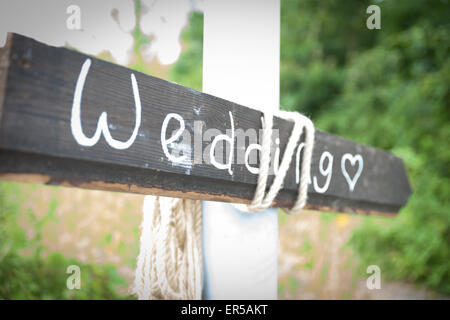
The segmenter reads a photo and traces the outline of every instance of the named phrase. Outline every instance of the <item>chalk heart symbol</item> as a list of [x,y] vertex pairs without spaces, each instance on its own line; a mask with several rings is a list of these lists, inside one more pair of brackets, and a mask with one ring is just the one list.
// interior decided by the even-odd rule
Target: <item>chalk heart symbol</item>
[[[347,153],[348,154],[344,154],[341,160],[341,166],[342,172],[349,186],[350,191],[353,192],[355,186],[362,172],[363,168],[363,159],[361,155],[360,154],[354,155]],[[347,160],[350,161],[351,166],[354,167],[356,163],[357,161],[358,163],[358,169],[355,175],[351,179],[346,169],[345,165]]]

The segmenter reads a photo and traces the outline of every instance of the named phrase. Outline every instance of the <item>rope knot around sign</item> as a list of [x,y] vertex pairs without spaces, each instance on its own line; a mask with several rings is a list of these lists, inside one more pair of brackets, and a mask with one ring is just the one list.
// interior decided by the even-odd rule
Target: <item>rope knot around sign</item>
[[270,111],[264,113],[263,139],[262,144],[258,180],[254,196],[252,201],[249,205],[235,204],[235,207],[242,211],[249,212],[259,212],[271,207],[276,196],[283,186],[286,175],[288,171],[301,136],[304,130],[305,138],[305,144],[301,167],[300,181],[297,198],[292,208],[284,210],[290,214],[299,214],[306,204],[307,198],[308,181],[310,180],[310,171],[314,140],[314,135],[315,129],[313,123],[308,117],[296,112],[278,111],[277,115],[286,120],[294,122],[294,125],[277,172],[268,192],[266,194],[267,183],[271,158],[272,131],[273,121],[273,115]]

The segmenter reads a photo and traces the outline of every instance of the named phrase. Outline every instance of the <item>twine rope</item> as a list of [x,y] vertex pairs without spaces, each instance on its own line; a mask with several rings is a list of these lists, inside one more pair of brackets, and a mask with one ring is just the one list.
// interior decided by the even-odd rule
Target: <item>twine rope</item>
[[257,184],[253,200],[249,205],[241,204],[233,204],[236,208],[242,211],[251,213],[263,211],[271,206],[279,191],[282,189],[286,175],[289,169],[291,161],[303,131],[305,131],[305,143],[302,158],[300,179],[297,198],[292,208],[282,208],[287,214],[299,214],[306,204],[308,184],[310,180],[310,170],[313,150],[315,130],[313,123],[309,118],[296,112],[289,112],[280,110],[276,113],[281,118],[295,123],[289,139],[278,170],[268,192],[266,194],[267,182],[269,174],[271,157],[270,154],[273,128],[273,113],[267,112],[264,115],[263,139],[262,146],[261,159]]
[[[154,196],[145,196],[141,228],[140,247],[135,274],[135,280],[131,291],[141,299],[201,299],[203,280],[202,265],[202,247],[201,236],[202,214],[201,201]],[[307,117],[295,112],[278,111],[277,116],[295,123],[289,139],[279,167],[272,184],[266,194],[267,183],[271,159],[271,145],[273,128],[273,113],[267,111],[264,115],[263,138],[261,149],[261,159],[257,184],[253,200],[249,205],[234,204],[235,207],[244,212],[260,212],[271,206],[278,193],[282,188],[288,170],[303,131],[305,131],[305,143],[302,157],[301,174],[296,202],[292,208],[283,210],[290,214],[297,214],[301,212],[306,203],[315,130],[312,121]]]
[[141,226],[140,251],[137,260],[137,265],[134,284],[131,291],[141,300],[169,299],[173,300],[184,299],[201,299],[202,285],[202,255],[201,232],[201,201],[155,196],[146,196],[144,200],[143,213],[143,218]]

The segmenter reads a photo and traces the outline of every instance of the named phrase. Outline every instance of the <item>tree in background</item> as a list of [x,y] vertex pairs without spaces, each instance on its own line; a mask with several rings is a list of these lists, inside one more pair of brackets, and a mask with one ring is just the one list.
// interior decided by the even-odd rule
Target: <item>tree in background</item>
[[[450,294],[450,151],[447,146],[450,139],[450,51],[450,4],[446,1],[400,1],[387,0],[375,2],[381,9],[381,30],[366,29],[366,9],[373,1],[303,0],[283,0],[281,11],[281,104],[286,109],[299,111],[311,117],[319,129],[340,135],[361,143],[367,144],[390,151],[404,159],[410,176],[414,192],[408,204],[395,219],[387,219],[365,218],[362,226],[354,231],[349,243],[358,257],[363,271],[368,265],[378,264],[386,278],[404,280],[422,284],[445,294]],[[170,73],[171,80],[201,90],[202,16],[196,13],[191,18],[191,27],[186,30],[183,36],[186,49]]]
[[174,65],[169,72],[170,79],[185,86],[201,91],[202,89],[202,67],[203,45],[203,14],[198,12],[193,12],[190,14],[188,26],[181,35],[181,41],[185,47],[178,60]]
[[387,278],[407,280],[422,284],[446,294],[450,294],[450,151],[447,146],[450,139],[450,51],[450,9],[447,1],[384,1],[377,3],[381,9],[381,30],[367,30],[365,23],[367,18],[366,9],[372,2],[366,1],[353,2],[304,0],[283,2],[281,50],[281,100],[283,105],[312,116],[318,128],[366,144],[388,150],[404,159],[410,176],[414,192],[408,204],[393,221],[387,221],[381,225],[375,223],[373,218],[365,219],[363,226],[355,230],[349,244],[358,255],[362,269],[372,264],[378,264]]

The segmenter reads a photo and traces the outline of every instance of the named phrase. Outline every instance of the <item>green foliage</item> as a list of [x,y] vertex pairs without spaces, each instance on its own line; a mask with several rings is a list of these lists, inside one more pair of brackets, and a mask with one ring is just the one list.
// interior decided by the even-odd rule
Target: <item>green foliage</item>
[[288,278],[288,282],[289,290],[291,294],[295,294],[299,288],[300,286],[300,285],[297,279],[291,275]]
[[[361,270],[372,264],[380,265],[384,277],[415,282],[450,295],[450,150],[448,146],[450,139],[450,54],[449,50],[450,38],[450,4],[446,1],[407,0],[357,1],[323,0],[282,0],[281,5],[281,104],[284,108],[299,111],[312,117],[318,128],[393,152],[405,161],[414,191],[408,204],[396,219],[388,219],[381,224],[375,222],[373,218],[367,218],[362,226],[354,232],[349,243],[361,261]],[[195,16],[193,25],[184,32],[183,41],[187,48],[171,72],[172,79],[178,83],[200,89],[202,33],[199,20],[201,16]],[[366,7],[375,3],[381,7],[381,30],[366,29]]]
[[188,27],[184,31],[181,36],[182,43],[186,46],[175,65],[171,69],[169,73],[169,78],[173,81],[196,90],[202,90],[202,66],[203,44],[203,14],[196,12],[190,14]]
[[[52,253],[45,257],[24,257],[17,252],[9,252],[0,260],[0,299],[7,299],[115,299],[127,298],[116,293],[115,285],[124,285],[124,281],[118,274],[113,266],[99,266],[82,263],[74,259],[65,258],[61,253]],[[69,290],[66,285],[66,280],[70,275],[65,272],[69,265],[76,265],[80,267],[81,273],[81,289]]]
[[450,183],[450,151],[447,146],[450,139],[450,78],[448,5],[442,2],[406,1],[385,1],[377,4],[381,6],[382,30],[372,31],[365,28],[365,8],[369,5],[369,1],[361,1],[356,6],[336,1],[323,1],[315,3],[308,1],[286,1],[283,11],[286,25],[282,26],[282,50],[281,87],[283,104],[299,111],[312,115],[318,128],[347,137],[353,140],[391,151],[405,161],[414,191],[408,205],[395,220],[388,223],[378,224],[371,218],[366,219],[362,227],[354,231],[349,243],[359,257],[362,272],[369,264],[378,264],[386,278],[406,280],[422,284],[450,295]]
[[134,45],[133,50],[136,60],[134,64],[127,66],[130,68],[137,71],[148,74],[151,74],[149,68],[146,64],[141,51],[142,47],[147,44],[152,40],[143,34],[140,28],[141,10],[142,12],[141,1],[139,0],[135,0],[136,25],[134,29],[132,34],[134,39]]
[[[131,298],[117,294],[116,287],[127,285],[123,278],[119,276],[114,266],[108,265],[95,265],[78,261],[72,258],[67,258],[59,253],[48,253],[42,242],[43,229],[48,222],[57,220],[54,214],[58,204],[56,199],[51,200],[46,214],[42,218],[38,218],[30,209],[26,215],[34,235],[32,239],[28,239],[25,229],[20,226],[18,221],[22,218],[21,204],[26,198],[26,193],[23,189],[19,189],[17,184],[1,182],[0,187],[0,299],[118,299]],[[66,285],[67,278],[71,275],[66,273],[67,267],[71,265],[76,265],[80,267],[81,273],[81,289],[69,290]]]

